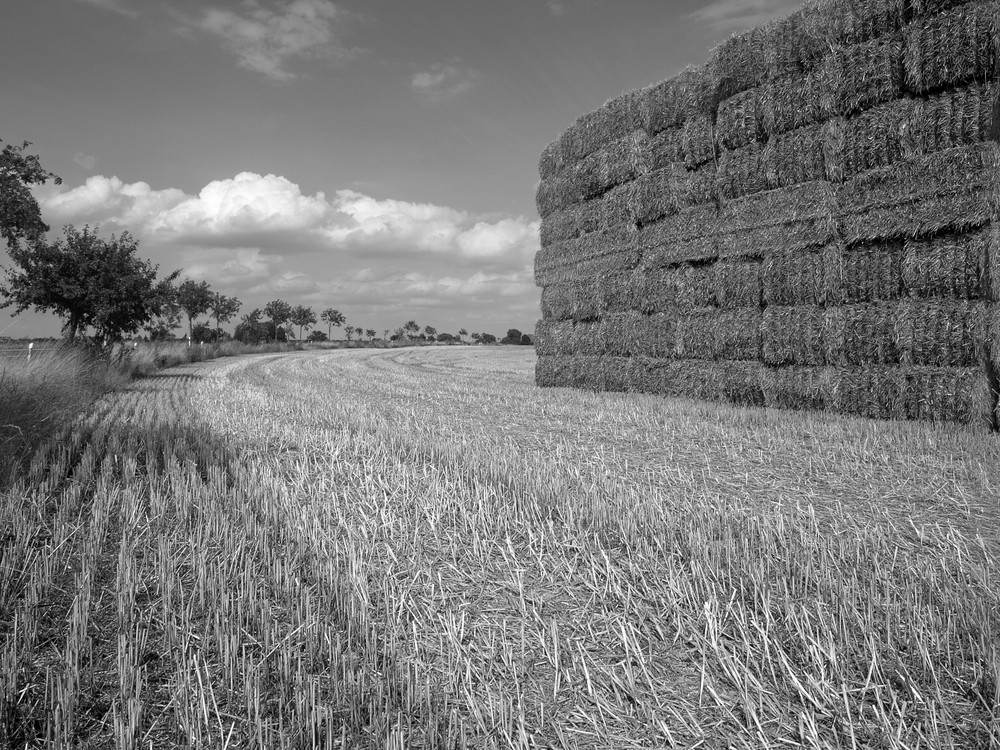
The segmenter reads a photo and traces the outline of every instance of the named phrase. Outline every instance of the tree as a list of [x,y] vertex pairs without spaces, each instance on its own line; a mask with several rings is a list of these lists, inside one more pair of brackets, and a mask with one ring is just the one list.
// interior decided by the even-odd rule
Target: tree
[[465,328],[461,328],[458,332],[458,336],[460,341],[463,340],[463,337],[467,336],[468,332]]
[[530,346],[534,344],[532,338],[529,334],[525,333],[521,337],[520,344],[526,346]]
[[460,339],[456,336],[445,332],[437,334],[436,341],[440,343],[447,343],[449,344],[454,341],[459,341]]
[[522,332],[517,329],[511,328],[513,329],[508,329],[506,336],[499,342],[503,344],[514,345],[520,345],[522,338]]
[[350,342],[355,331],[354,325],[347,325],[344,329],[347,341]]
[[387,340],[389,339],[390,329],[384,329],[383,334],[383,340]]
[[193,334],[194,340],[203,343],[218,343],[221,339],[219,329],[214,329],[206,322],[199,322],[194,327]]
[[177,287],[176,302],[187,315],[189,326],[189,335],[191,342],[195,341],[194,330],[194,321],[200,316],[207,313],[211,307],[214,295],[207,281],[196,282],[188,277]]
[[418,324],[415,321],[411,320],[403,325],[403,330],[407,338],[415,338],[416,333],[419,332],[420,328]]
[[287,302],[277,299],[266,303],[263,314],[267,315],[274,327],[273,333],[275,342],[278,342],[278,332],[282,324],[286,322],[290,319],[292,312],[291,306]]
[[321,313],[320,318],[328,324],[328,338],[332,336],[332,327],[342,327],[346,321],[345,316],[336,309],[328,308]]
[[308,329],[318,321],[312,308],[305,306],[299,305],[292,310],[290,316],[290,322],[299,327],[299,334],[298,341],[302,340],[303,329]]
[[327,334],[319,330],[313,330],[309,335],[306,340],[312,342],[323,342],[329,340]]
[[370,328],[365,330],[365,335],[367,335],[369,339],[370,343],[373,340],[377,333],[375,329],[370,329]]
[[228,322],[238,313],[242,303],[236,297],[230,297],[217,293],[213,295],[210,307],[211,317],[216,321],[215,338],[216,342],[220,341],[220,322]]
[[472,340],[477,343],[481,343],[481,338],[482,334],[475,332],[471,334],[471,336]]
[[256,308],[243,316],[240,323],[236,328],[233,335],[234,339],[241,342],[249,344],[259,344],[264,337],[264,333],[261,324],[262,311]]
[[85,226],[81,232],[68,225],[64,230],[65,238],[49,243],[36,234],[24,245],[15,241],[9,250],[10,258],[20,270],[6,269],[7,284],[0,287],[0,292],[6,299],[0,307],[15,306],[15,315],[28,309],[52,312],[64,320],[63,329],[71,342],[89,327],[94,327],[94,340],[114,343],[135,332],[159,313],[174,294],[172,283],[179,274],[179,270],[157,281],[158,267],[137,256],[138,243],[127,231],[106,241],[98,236],[98,229]]
[[428,325],[424,329],[424,333],[428,339],[434,341],[437,331],[435,327]]
[[173,330],[181,326],[181,308],[173,301],[167,301],[161,307],[159,313],[152,318],[144,327],[148,334],[151,341],[163,341],[173,338]]
[[26,141],[20,146],[7,144],[0,153],[0,234],[12,250],[23,241],[34,242],[42,239],[49,228],[42,220],[38,204],[30,190],[29,185],[41,185],[51,178],[55,184],[61,184],[61,178],[43,169],[37,156],[22,154],[31,144]]
[[497,342],[497,339],[494,335],[487,333],[480,334],[479,343],[484,344],[493,344]]

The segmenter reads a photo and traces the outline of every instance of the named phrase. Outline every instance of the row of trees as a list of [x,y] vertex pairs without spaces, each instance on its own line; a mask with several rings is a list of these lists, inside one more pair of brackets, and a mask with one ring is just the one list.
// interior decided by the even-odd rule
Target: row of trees
[[[234,319],[243,306],[239,299],[214,291],[208,282],[186,278],[178,283],[179,269],[158,279],[158,267],[138,256],[138,242],[127,232],[103,240],[98,228],[65,226],[62,237],[52,242],[46,240],[47,227],[29,187],[62,180],[42,168],[37,157],[23,152],[30,144],[26,142],[22,146],[6,145],[0,155],[0,235],[6,242],[14,268],[6,270],[6,283],[0,285],[0,308],[15,306],[14,315],[29,309],[52,312],[63,320],[66,337],[71,341],[93,329],[92,340],[106,347],[144,330],[152,340],[171,339],[185,317],[189,341],[216,342],[229,336],[220,326]],[[312,308],[276,299],[243,315],[231,337],[244,343],[296,340],[323,341],[331,338],[333,328],[342,328],[349,342],[355,337],[376,340],[377,330],[347,324],[346,317],[336,309],[324,309],[318,317]],[[468,332],[463,328],[456,335],[438,332],[433,326],[420,327],[413,319],[393,331],[383,330],[383,340],[406,341],[464,342]],[[511,328],[500,342],[508,344],[531,344],[530,336]],[[473,333],[470,338],[477,343],[496,343],[498,338],[488,333]],[[321,320],[328,331],[312,330],[304,340],[303,336]],[[298,330],[297,337],[287,326]]]

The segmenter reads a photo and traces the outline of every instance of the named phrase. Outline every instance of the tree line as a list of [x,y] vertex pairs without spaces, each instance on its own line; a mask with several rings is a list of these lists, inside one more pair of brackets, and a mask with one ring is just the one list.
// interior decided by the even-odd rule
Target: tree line
[[[138,256],[139,242],[127,231],[106,238],[99,237],[99,228],[65,226],[62,237],[48,242],[46,226],[29,186],[61,181],[59,177],[43,169],[37,156],[24,153],[31,143],[19,145],[7,144],[0,153],[0,235],[6,241],[13,268],[5,268],[5,280],[0,285],[0,308],[14,307],[14,316],[29,309],[53,313],[63,321],[63,333],[70,342],[85,338],[104,349],[143,332],[153,341],[170,340],[185,318],[188,342],[216,343],[230,338],[250,344],[293,340],[319,342],[331,339],[334,327],[342,329],[347,340],[377,340],[378,330],[348,324],[345,315],[330,307],[317,316],[313,308],[276,299],[243,315],[231,335],[220,326],[235,319],[242,307],[241,300],[215,291],[207,281],[181,280],[179,269],[159,277],[159,267]],[[498,343],[498,338],[488,333],[469,333],[463,328],[453,335],[411,320],[394,330],[382,330],[382,341],[460,343],[468,337],[477,344]],[[512,328],[499,343],[531,345],[531,337]],[[310,330],[321,321],[327,330]]]

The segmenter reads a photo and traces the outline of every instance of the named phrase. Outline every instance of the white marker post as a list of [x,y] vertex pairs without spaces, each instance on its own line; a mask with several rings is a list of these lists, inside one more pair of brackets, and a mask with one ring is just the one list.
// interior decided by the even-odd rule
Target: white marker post
[[30,362],[32,354],[32,350],[34,345],[34,342],[30,342],[28,346],[28,350],[27,361]]

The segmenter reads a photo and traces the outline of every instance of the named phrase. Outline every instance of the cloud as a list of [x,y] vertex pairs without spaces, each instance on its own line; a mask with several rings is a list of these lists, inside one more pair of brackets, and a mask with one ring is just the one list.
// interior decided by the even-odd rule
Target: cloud
[[714,0],[688,16],[694,20],[707,26],[717,32],[725,32],[736,31],[760,25],[775,18],[786,16],[801,6],[800,0]]
[[127,7],[124,0],[80,0],[80,1],[99,8],[115,12],[134,18],[138,16],[138,12],[133,9]]
[[561,2],[554,0],[546,0],[546,6],[553,16],[562,17],[565,13],[565,5]]
[[102,233],[129,230],[139,241],[144,255],[168,271],[182,266],[184,275],[207,280],[225,294],[237,294],[249,310],[279,296],[295,304],[336,305],[350,316],[364,315],[366,324],[379,328],[418,314],[441,329],[476,326],[482,329],[491,318],[502,317],[506,325],[527,326],[535,319],[538,292],[533,283],[532,260],[539,247],[538,221],[515,216],[483,215],[435,204],[375,197],[349,189],[308,194],[286,177],[245,172],[208,183],[194,195],[174,188],[154,189],[144,182],[127,183],[117,177],[92,176],[76,187],[45,185],[35,191],[45,220],[55,228],[66,223],[100,225]]
[[73,160],[76,164],[85,170],[92,171],[97,166],[97,159],[95,156],[87,154],[81,152],[74,155]]
[[313,57],[340,58],[349,56],[349,51],[340,45],[335,34],[335,23],[341,21],[344,14],[331,0],[296,0],[283,6],[278,10],[270,10],[257,0],[246,0],[244,5],[248,10],[243,14],[215,8],[208,8],[194,26],[203,32],[221,39],[225,47],[236,56],[240,66],[276,81],[291,81],[297,76],[287,68],[288,63],[296,58]]
[[411,89],[418,94],[437,100],[454,97],[472,90],[478,85],[481,75],[475,70],[456,62],[447,64],[437,63],[431,65],[429,69],[415,74],[411,80]]

